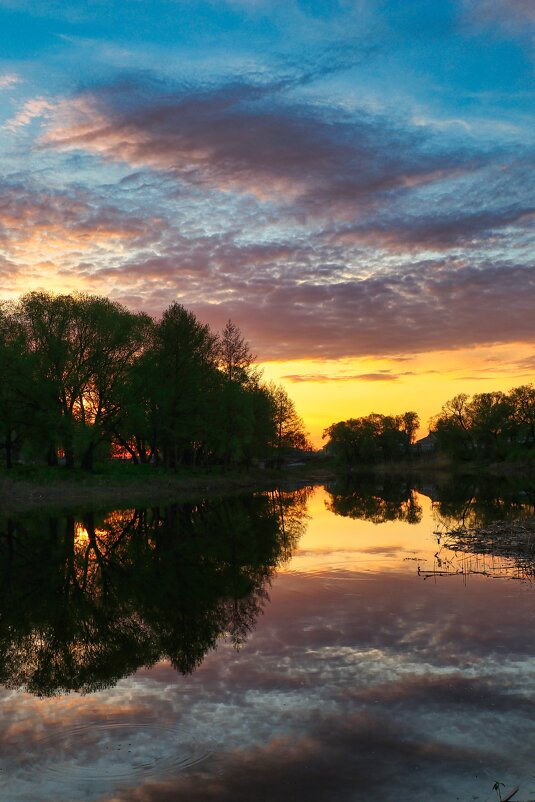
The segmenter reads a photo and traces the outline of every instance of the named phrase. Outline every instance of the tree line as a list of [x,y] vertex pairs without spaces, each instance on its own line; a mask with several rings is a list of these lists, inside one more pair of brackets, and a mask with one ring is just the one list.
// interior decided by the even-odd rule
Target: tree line
[[323,437],[327,439],[326,451],[338,461],[347,464],[371,464],[381,461],[396,461],[401,458],[409,456],[411,446],[419,426],[419,418],[416,412],[409,411],[399,415],[385,415],[373,413],[364,417],[354,418],[332,424],[324,431]]
[[438,446],[444,451],[459,459],[472,459],[477,456],[499,460],[512,459],[525,456],[535,448],[535,387],[531,384],[514,387],[508,392],[499,391],[476,394],[471,397],[463,393],[456,396],[444,404],[440,413],[430,421],[430,430],[435,434]]
[[279,465],[287,451],[309,447],[304,425],[284,387],[263,382],[251,350],[239,329],[230,319],[219,335],[178,302],[170,305],[158,321],[143,313],[134,313],[108,298],[80,293],[58,295],[33,291],[14,302],[0,305],[0,447],[8,469],[18,460],[92,469],[97,459],[123,455],[136,464],[153,462],[174,469],[182,466],[233,465],[250,463],[255,458],[267,458]]
[[[524,459],[535,454],[535,386],[529,384],[513,388],[508,392],[496,391],[476,394],[471,397],[463,393],[446,402],[439,413],[431,418],[429,426],[433,447],[459,460],[490,460]],[[335,423],[325,429],[323,437],[327,438],[326,451],[342,464],[351,465],[398,461],[415,454],[414,439],[419,426],[418,414],[410,411],[399,415],[372,414]]]

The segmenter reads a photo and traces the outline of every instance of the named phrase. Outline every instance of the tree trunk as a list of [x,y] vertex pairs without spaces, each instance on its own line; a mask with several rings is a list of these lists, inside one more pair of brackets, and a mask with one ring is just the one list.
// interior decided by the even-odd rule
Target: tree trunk
[[12,466],[12,442],[11,431],[12,430],[8,429],[5,440],[6,462],[6,468],[11,470]]
[[49,467],[57,467],[58,463],[57,451],[55,446],[51,444],[49,447],[47,454],[47,463]]
[[94,448],[94,444],[91,443],[83,454],[81,462],[81,466],[83,470],[92,471],[93,467]]

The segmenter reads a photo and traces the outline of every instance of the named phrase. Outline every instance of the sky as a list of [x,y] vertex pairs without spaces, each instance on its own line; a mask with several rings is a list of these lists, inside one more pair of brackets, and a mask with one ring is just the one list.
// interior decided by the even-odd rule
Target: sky
[[532,381],[535,367],[534,262],[535,182],[535,5],[529,0],[175,0],[93,0],[64,3],[53,0],[0,0],[0,298],[10,299],[32,289],[102,293],[134,309],[157,315],[177,300],[217,330],[231,317],[244,333],[268,378],[283,382],[319,446],[323,429],[335,421],[372,412],[395,413],[414,408],[421,416],[423,435],[429,418],[453,395],[508,388]]

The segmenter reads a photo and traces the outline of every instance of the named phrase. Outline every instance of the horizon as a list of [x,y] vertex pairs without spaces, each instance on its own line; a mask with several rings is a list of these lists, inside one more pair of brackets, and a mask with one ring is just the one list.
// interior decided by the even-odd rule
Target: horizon
[[426,433],[428,420],[455,394],[505,390],[532,381],[535,365],[533,305],[535,298],[533,223],[535,219],[533,101],[535,10],[522,0],[457,0],[443,3],[357,2],[197,2],[63,4],[0,0],[1,194],[0,299],[12,299],[29,290],[101,293],[133,310],[158,315],[176,300],[217,331],[231,317],[252,347],[267,379],[285,384],[318,447],[323,429],[335,421],[377,412],[390,415],[414,408],[421,418],[420,437]]

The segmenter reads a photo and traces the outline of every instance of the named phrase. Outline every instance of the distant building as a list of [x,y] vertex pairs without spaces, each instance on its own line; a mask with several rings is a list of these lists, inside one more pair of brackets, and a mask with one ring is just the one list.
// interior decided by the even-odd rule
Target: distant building
[[415,442],[414,447],[417,453],[427,453],[434,452],[437,447],[437,436],[432,432],[427,435],[427,436],[420,439]]

